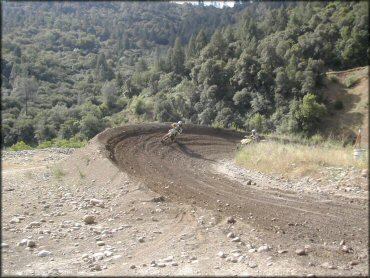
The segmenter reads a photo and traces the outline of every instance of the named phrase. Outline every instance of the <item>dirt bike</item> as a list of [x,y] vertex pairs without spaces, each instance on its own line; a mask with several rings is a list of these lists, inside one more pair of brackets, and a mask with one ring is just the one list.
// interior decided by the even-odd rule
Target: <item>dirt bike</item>
[[251,137],[245,138],[240,141],[240,143],[238,143],[236,148],[238,149],[236,150],[240,150],[243,147],[247,145],[249,145],[253,143],[263,142],[266,141],[264,136],[259,136],[257,137]]
[[167,145],[171,144],[175,142],[175,139],[178,133],[179,132],[173,132],[169,131],[163,138],[162,136],[161,142],[162,144]]

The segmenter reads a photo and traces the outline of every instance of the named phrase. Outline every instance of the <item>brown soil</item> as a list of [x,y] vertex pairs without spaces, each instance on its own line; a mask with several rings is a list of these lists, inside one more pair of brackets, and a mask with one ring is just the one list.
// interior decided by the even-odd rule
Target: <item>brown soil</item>
[[[305,276],[309,274],[332,276],[368,275],[368,229],[367,192],[359,188],[357,184],[347,185],[353,190],[339,194],[332,194],[330,184],[320,184],[322,191],[307,191],[304,185],[293,183],[289,191],[285,187],[285,182],[252,171],[234,168],[233,158],[237,142],[244,136],[240,133],[193,125],[185,125],[184,132],[172,145],[167,146],[160,144],[160,138],[167,132],[169,124],[157,124],[153,123],[108,129],[89,142],[88,146],[68,156],[38,151],[33,155],[21,156],[4,155],[2,173],[2,244],[2,275],[50,276],[71,275],[123,276],[144,275],[201,275],[280,275]],[[96,216],[96,224],[85,224],[82,219],[87,213]],[[37,244],[33,247],[17,246],[25,238],[33,239]],[[93,260],[94,255],[112,250],[113,255],[103,255],[102,260]],[[104,201],[104,206],[100,207],[91,204],[92,197]],[[241,241],[233,241],[225,235],[232,231]],[[53,253],[46,257],[36,256],[42,249]],[[294,251],[301,248],[306,249],[306,255],[298,256]],[[265,245],[270,247],[269,251],[252,252]],[[40,227],[28,227],[32,221],[38,221]],[[162,259],[173,255],[173,264]],[[152,199],[163,195],[164,201],[158,202]],[[14,217],[24,218],[18,223],[11,222]],[[348,248],[346,253],[342,251],[341,240]],[[105,246],[97,246],[98,238],[105,242]],[[221,250],[228,258],[221,258],[217,255]],[[235,223],[228,223],[229,217],[233,217]],[[248,184],[247,179],[251,179],[257,184]],[[233,256],[238,249],[242,256]],[[97,265],[102,268],[98,271],[94,270]],[[313,185],[307,181],[307,188]]]

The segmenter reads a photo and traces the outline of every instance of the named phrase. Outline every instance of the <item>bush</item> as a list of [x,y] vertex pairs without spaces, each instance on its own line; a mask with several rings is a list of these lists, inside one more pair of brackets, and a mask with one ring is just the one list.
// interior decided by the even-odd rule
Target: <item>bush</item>
[[19,142],[18,142],[10,147],[10,150],[14,151],[29,150],[33,148],[22,141],[21,141]]
[[336,100],[334,103],[334,107],[336,110],[340,110],[344,108],[343,102],[340,100]]
[[334,75],[330,75],[329,78],[330,81],[334,83],[338,83],[339,81],[338,77]]
[[357,84],[359,80],[352,77],[350,77],[346,79],[346,84],[347,88],[351,88]]
[[58,139],[56,138],[49,141],[45,141],[40,144],[39,144],[37,148],[40,149],[55,147],[62,148],[79,148],[84,147],[87,143],[87,141],[82,141],[75,138],[72,138],[68,140],[66,139]]

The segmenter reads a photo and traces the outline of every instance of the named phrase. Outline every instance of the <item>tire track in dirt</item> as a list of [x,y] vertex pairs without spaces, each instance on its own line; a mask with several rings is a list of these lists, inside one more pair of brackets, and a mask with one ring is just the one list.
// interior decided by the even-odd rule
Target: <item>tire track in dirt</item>
[[[243,134],[237,132],[194,125],[185,125],[183,134],[177,138],[177,142],[169,146],[163,146],[160,142],[160,138],[169,130],[169,124],[145,124],[141,125],[132,125],[106,130],[97,137],[108,151],[113,162],[123,171],[144,182],[152,190],[164,196],[171,201],[191,204],[218,211],[223,217],[231,215],[240,217],[257,228],[267,232],[271,239],[296,244],[297,239],[308,240],[313,240],[317,243],[339,241],[351,235],[351,241],[359,241],[367,235],[367,212],[366,207],[356,206],[335,200],[329,203],[321,202],[322,196],[309,194],[285,198],[274,190],[260,190],[243,186],[238,182],[212,170],[214,164],[221,159],[229,159],[233,157],[237,142],[242,138]],[[280,228],[284,232],[278,234],[270,232],[273,226]]]

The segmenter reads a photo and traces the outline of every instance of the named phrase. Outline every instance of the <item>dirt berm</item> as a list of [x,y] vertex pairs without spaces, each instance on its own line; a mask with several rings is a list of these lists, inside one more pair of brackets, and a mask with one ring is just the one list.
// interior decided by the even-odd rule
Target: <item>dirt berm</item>
[[[366,256],[368,245],[368,215],[367,204],[361,200],[316,194],[281,190],[277,188],[245,186],[237,180],[215,170],[215,166],[222,161],[232,159],[235,153],[235,146],[244,134],[232,131],[188,124],[184,128],[184,132],[173,145],[165,146],[160,143],[160,139],[168,131],[169,123],[132,125],[107,130],[98,135],[98,139],[105,147],[110,158],[120,169],[144,183],[152,190],[163,196],[166,201],[189,204],[215,211],[219,222],[230,216],[245,222],[264,233],[264,238],[270,242],[275,242],[277,246],[281,245],[302,248],[314,255],[318,262],[328,262],[344,266],[354,260],[367,260]],[[342,250],[341,241],[346,242],[350,249]]]

